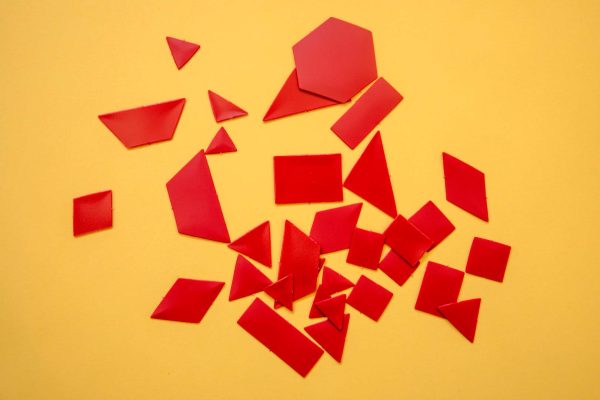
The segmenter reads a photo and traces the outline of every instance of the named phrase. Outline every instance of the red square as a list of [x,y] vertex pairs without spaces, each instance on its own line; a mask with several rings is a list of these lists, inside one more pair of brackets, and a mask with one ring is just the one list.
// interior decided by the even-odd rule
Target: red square
[[363,314],[376,321],[378,321],[391,300],[393,293],[366,277],[361,275],[361,276],[347,299],[347,304],[348,304]]
[[414,267],[407,263],[403,258],[398,255],[391,249],[381,262],[378,268],[381,270],[396,283],[401,286],[403,285],[414,272],[416,270],[416,266]]
[[451,222],[433,202],[429,201],[411,217],[407,220],[411,223],[429,238],[433,241],[432,245],[429,250],[437,245],[455,230],[454,226]]
[[466,268],[467,273],[494,280],[499,282],[503,281],[511,248],[510,246],[504,244],[481,238],[475,237],[472,243]]
[[432,240],[411,223],[402,216],[398,215],[385,231],[385,242],[399,255],[403,258],[411,265],[415,266],[420,260],[424,253],[430,249],[432,245]]
[[429,313],[436,316],[443,317],[438,308],[439,306],[456,302],[458,298],[464,276],[464,272],[433,262],[429,262],[424,275],[415,307],[415,309]]
[[91,194],[73,199],[73,235],[77,236],[96,231],[112,227],[112,191],[107,191]]
[[365,230],[359,228],[355,228],[352,238],[346,261],[351,264],[375,270],[378,268],[379,263],[385,239],[382,234]]

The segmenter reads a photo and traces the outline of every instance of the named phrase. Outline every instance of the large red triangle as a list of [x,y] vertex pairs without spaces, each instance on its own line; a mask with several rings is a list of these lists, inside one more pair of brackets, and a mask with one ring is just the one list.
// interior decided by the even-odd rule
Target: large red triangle
[[215,120],[218,122],[238,117],[247,115],[247,112],[236,105],[217,94],[209,90],[208,93],[209,99]]
[[282,305],[290,310],[293,310],[293,275],[289,275],[268,286],[264,289],[265,293],[272,297],[276,302]]
[[229,301],[235,300],[241,298],[263,291],[268,286],[272,284],[271,280],[267,277],[251,263],[242,256],[238,255],[236,263],[229,296]]
[[270,222],[267,221],[254,228],[228,245],[228,247],[253,259],[265,265],[270,267],[272,266],[271,251]]
[[352,169],[345,181],[344,186],[373,205],[392,217],[397,215],[396,205],[384,151],[380,132],[377,132],[360,157]]
[[166,37],[167,42],[173,58],[178,69],[180,69],[187,64],[187,63],[194,55],[200,48],[200,45],[171,37]]
[[345,314],[344,319],[343,327],[340,331],[327,320],[308,326],[304,328],[307,333],[329,354],[337,361],[341,362],[343,354],[346,336],[347,336],[350,314]]
[[439,310],[447,320],[471,342],[475,341],[474,340],[477,324],[481,300],[480,298],[477,298],[443,305],[438,307]]
[[323,300],[315,304],[318,309],[337,329],[341,330],[343,327],[344,315],[346,300],[346,296],[347,295],[343,294],[338,296]]
[[236,152],[237,150],[232,140],[226,131],[222,126],[216,134],[209,145],[206,151],[206,154],[216,154],[232,152]]
[[337,272],[328,267],[324,267],[321,286],[326,293],[331,294],[339,292],[350,288],[354,286],[354,283]]

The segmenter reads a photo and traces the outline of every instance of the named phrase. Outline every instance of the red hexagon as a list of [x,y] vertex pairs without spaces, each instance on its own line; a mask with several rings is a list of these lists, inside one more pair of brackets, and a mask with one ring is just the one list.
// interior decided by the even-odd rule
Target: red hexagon
[[293,50],[297,71],[299,88],[340,102],[348,101],[356,94],[371,82],[377,78],[377,72],[372,33],[366,29],[332,17],[318,27],[293,46]]

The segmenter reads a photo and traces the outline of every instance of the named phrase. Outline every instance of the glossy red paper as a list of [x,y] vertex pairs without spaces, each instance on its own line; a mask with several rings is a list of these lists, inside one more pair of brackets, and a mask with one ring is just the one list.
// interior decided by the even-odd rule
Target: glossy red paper
[[178,70],[184,67],[200,48],[200,45],[171,37],[166,37],[167,42],[171,53]]
[[345,306],[346,302],[346,295],[342,294],[337,296],[319,301],[315,305],[322,315],[324,315],[337,329],[341,330],[343,327]]
[[216,134],[209,145],[206,151],[206,154],[219,154],[232,152],[236,152],[237,150],[232,140],[226,131],[225,128],[221,127]]
[[412,224],[430,239],[432,243],[430,250],[436,246],[455,230],[454,226],[451,222],[433,202],[429,201],[411,217],[407,220]]
[[324,254],[349,248],[353,232],[359,217],[362,206],[362,202],[345,206],[320,211],[315,214],[310,233],[310,237],[316,241],[320,246],[321,254]]
[[442,318],[442,315],[438,309],[439,306],[457,301],[464,276],[464,272],[433,262],[428,262],[415,307],[415,309],[426,312]]
[[199,323],[203,318],[224,286],[224,282],[219,282],[179,278],[176,281],[152,314],[151,318],[184,322]]
[[316,302],[317,303],[323,300],[331,297],[331,295],[323,285],[319,285],[314,296],[309,314],[309,318],[316,318],[323,317],[323,315],[316,306]]
[[257,261],[269,267],[272,267],[271,248],[270,222],[266,221],[243,235],[228,245],[228,247]]
[[475,237],[472,242],[466,268],[467,273],[500,282],[503,281],[511,249],[510,246],[497,242],[477,237]]
[[216,122],[220,122],[231,119],[247,115],[247,112],[228,100],[217,94],[209,90],[208,95],[214,117]]
[[376,321],[378,321],[390,302],[393,295],[390,291],[366,277],[362,274],[348,297],[347,304],[351,306],[363,314]]
[[337,272],[328,267],[324,267],[321,285],[324,292],[329,294],[333,294],[350,288],[354,286],[354,283]]
[[457,206],[477,217],[487,222],[489,220],[488,214],[485,179],[485,175],[480,171],[458,159],[446,153],[443,153],[443,161],[445,180],[446,199]]
[[343,354],[350,318],[350,314],[345,314],[343,322],[343,327],[340,331],[327,320],[308,326],[304,328],[307,333],[331,356],[338,362],[341,362]]
[[475,299],[465,300],[440,306],[439,310],[448,321],[466,338],[471,342],[474,342],[475,335],[480,307],[481,299],[477,298]]
[[401,215],[398,215],[385,231],[385,241],[396,253],[407,261],[411,265],[416,265],[420,260],[424,253],[430,249],[432,245],[432,241],[423,233]]
[[276,303],[285,307],[292,311],[293,311],[293,303],[294,299],[293,292],[293,275],[288,275],[275,282],[268,286],[264,289],[265,293],[274,299]]
[[73,199],[73,236],[79,236],[88,233],[110,228],[113,226],[112,207],[112,191],[108,190],[79,197]]
[[384,235],[377,232],[373,232],[361,229],[357,227],[354,231],[350,247],[347,256],[346,262],[355,265],[375,270],[378,268],[379,263],[385,240]]
[[236,300],[263,291],[267,287],[272,284],[271,280],[266,276],[256,267],[242,256],[238,255],[236,262],[229,295],[229,301]]
[[401,286],[404,284],[413,273],[418,265],[418,264],[414,267],[407,263],[403,258],[398,255],[392,250],[390,250],[380,263],[379,268],[389,277],[396,283]]

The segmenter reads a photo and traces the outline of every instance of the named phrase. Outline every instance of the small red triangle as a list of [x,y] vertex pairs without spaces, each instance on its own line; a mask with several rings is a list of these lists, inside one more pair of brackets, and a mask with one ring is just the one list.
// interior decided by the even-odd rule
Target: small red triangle
[[229,301],[232,301],[241,298],[263,291],[268,286],[272,284],[271,280],[267,277],[251,263],[241,255],[238,255],[236,263],[229,296]]
[[479,298],[446,304],[438,307],[439,310],[448,321],[472,343],[474,340],[481,300],[480,298]]
[[396,216],[397,212],[394,195],[391,183],[380,132],[377,132],[360,157],[353,167],[350,173],[344,183],[345,187],[384,212],[392,217]]
[[264,291],[276,301],[276,303],[279,303],[290,310],[293,310],[293,280],[292,275],[288,275],[283,278],[265,288]]
[[330,298],[330,294],[325,290],[324,289],[323,285],[320,285],[317,289],[314,297],[313,300],[309,314],[309,318],[318,318],[323,317],[323,315],[316,306],[316,302],[317,303],[323,300]]
[[346,296],[347,295],[343,294],[338,296],[323,300],[315,304],[318,309],[337,329],[341,330],[343,327],[344,315],[346,300]]
[[219,122],[230,119],[247,115],[247,112],[236,105],[217,94],[209,90],[208,93],[209,99],[215,120]]
[[333,294],[350,288],[354,286],[354,283],[337,272],[328,267],[324,267],[321,286],[322,285],[324,291],[329,294]]
[[195,54],[200,48],[200,45],[171,37],[166,37],[167,42],[173,58],[178,69],[180,69],[188,63],[188,62]]
[[269,267],[272,267],[271,250],[270,227],[269,221],[266,221],[248,232],[228,245],[228,247],[257,261]]
[[216,134],[209,145],[206,151],[206,154],[216,154],[232,152],[236,152],[237,150],[232,140],[226,131],[222,126]]
[[307,333],[329,354],[337,361],[341,363],[350,318],[350,314],[344,315],[343,329],[339,330],[328,321],[324,321],[308,326],[304,328]]

